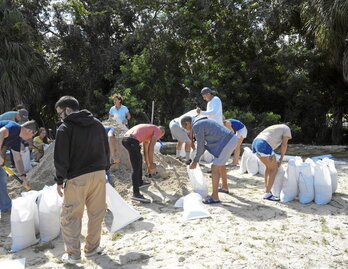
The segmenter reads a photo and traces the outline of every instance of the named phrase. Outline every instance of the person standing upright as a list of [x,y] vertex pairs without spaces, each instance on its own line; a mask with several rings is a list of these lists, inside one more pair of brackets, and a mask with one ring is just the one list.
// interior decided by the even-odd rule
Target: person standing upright
[[213,95],[213,91],[209,88],[208,87],[204,87],[201,91],[202,98],[207,102],[207,106],[206,111],[203,111],[199,108],[196,109],[197,113],[201,115],[201,116],[205,116],[212,120],[216,121],[220,125],[224,126],[223,121],[223,114],[222,103],[219,97]]
[[116,120],[116,121],[121,123],[128,128],[128,121],[130,120],[131,116],[131,115],[127,107],[122,104],[123,103],[123,99],[121,95],[119,93],[115,93],[117,94],[114,94],[112,98],[113,98],[114,106],[111,107],[109,111],[109,118],[112,119]]
[[[102,222],[104,218],[106,210],[106,191],[105,189],[106,179],[105,171],[109,169],[110,163],[110,156],[108,140],[104,127],[88,110],[79,110],[79,103],[73,96],[62,96],[54,106],[62,122],[57,131],[54,154],[54,161],[56,172],[57,190],[59,195],[64,197],[61,215],[61,222],[62,234],[66,250],[62,257],[62,261],[65,263],[75,264],[81,261],[80,239],[82,219],[85,204],[87,208],[88,220],[88,229],[84,248],[85,256],[88,257],[101,253],[100,243]],[[64,188],[64,196],[62,191]]]

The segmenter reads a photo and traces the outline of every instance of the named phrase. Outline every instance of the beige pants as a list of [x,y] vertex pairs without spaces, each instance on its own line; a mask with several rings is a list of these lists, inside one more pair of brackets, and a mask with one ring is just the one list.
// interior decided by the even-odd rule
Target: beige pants
[[81,254],[80,243],[81,227],[84,210],[86,204],[88,217],[88,230],[84,250],[86,253],[92,251],[100,245],[101,227],[105,214],[106,210],[105,186],[106,182],[105,175],[105,170],[88,173],[72,179],[68,180],[64,192],[64,198],[61,215],[61,222],[62,234],[67,253],[74,258],[80,258]]

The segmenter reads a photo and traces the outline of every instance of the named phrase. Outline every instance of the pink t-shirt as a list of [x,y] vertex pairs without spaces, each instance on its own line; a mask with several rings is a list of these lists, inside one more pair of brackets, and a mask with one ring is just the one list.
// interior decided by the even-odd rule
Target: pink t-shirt
[[150,142],[151,139],[154,135],[158,140],[161,136],[162,138],[162,133],[161,129],[157,126],[152,124],[141,124],[137,125],[128,130],[125,135],[131,135],[135,137],[140,143],[146,142]]

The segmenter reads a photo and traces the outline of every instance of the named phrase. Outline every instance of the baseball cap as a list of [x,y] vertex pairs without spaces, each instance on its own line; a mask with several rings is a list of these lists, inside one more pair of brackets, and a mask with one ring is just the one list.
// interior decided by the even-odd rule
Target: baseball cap
[[201,91],[201,95],[208,94],[208,93],[212,94],[213,92],[210,88],[206,87],[204,87]]
[[28,121],[28,111],[25,109],[20,109],[18,112],[18,113],[20,117],[22,122],[24,122]]

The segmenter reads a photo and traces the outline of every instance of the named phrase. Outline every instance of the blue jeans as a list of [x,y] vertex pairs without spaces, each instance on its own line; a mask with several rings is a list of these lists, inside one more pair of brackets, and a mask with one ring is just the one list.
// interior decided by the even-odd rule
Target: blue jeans
[[11,199],[9,198],[7,190],[7,175],[5,171],[1,166],[0,168],[0,209],[1,211],[5,211],[11,209],[12,205]]

